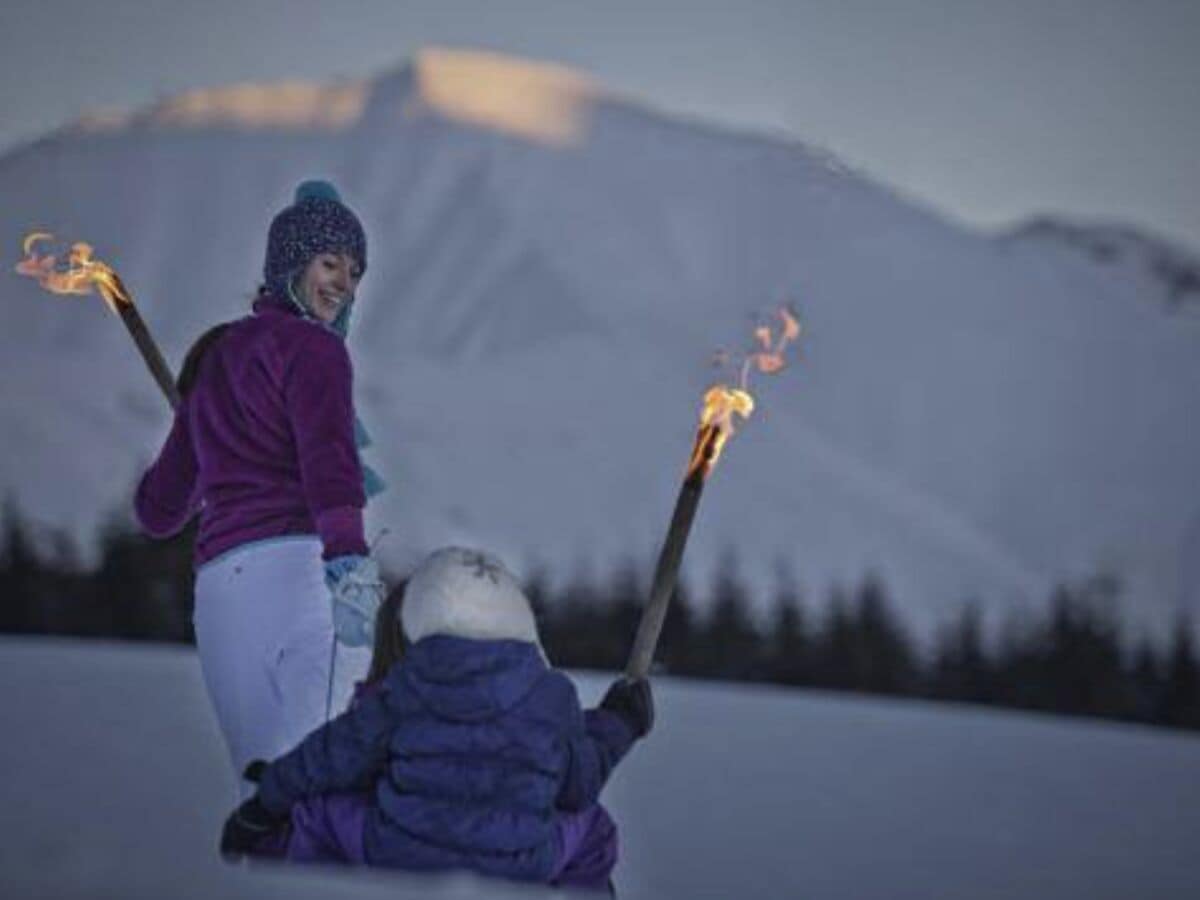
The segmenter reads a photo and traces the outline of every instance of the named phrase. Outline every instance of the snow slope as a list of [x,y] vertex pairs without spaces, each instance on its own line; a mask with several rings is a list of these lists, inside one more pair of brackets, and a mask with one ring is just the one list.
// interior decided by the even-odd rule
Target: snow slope
[[[799,691],[724,687],[662,679],[656,683],[657,727],[618,768],[603,797],[621,827],[622,856],[615,876],[621,898],[773,898],[786,897],[929,898],[1192,898],[1200,891],[1194,852],[1200,829],[1200,738],[1140,728]],[[0,670],[6,726],[0,754],[0,896],[56,898],[249,897],[444,898],[548,896],[466,876],[433,879],[388,873],[228,868],[215,857],[216,836],[234,791],[194,654],[183,649],[4,639],[0,643]],[[592,672],[576,676],[585,704],[598,700],[608,676]]]
[[[758,386],[759,413],[730,448],[705,496],[686,564],[703,579],[726,544],[733,544],[760,588],[777,556],[793,560],[812,600],[875,569],[919,628],[943,618],[967,595],[981,599],[988,614],[1044,601],[1054,580],[1106,568],[1124,577],[1129,618],[1156,628],[1200,591],[1186,564],[1200,555],[1195,465],[1200,452],[1200,323],[1153,266],[1097,258],[1036,233],[1000,239],[965,231],[802,144],[724,132],[657,114],[561,70],[483,54],[439,50],[372,81],[325,86],[256,86],[197,92],[124,117],[86,121],[0,159],[0,244],[17,257],[22,234],[36,227],[91,241],[131,286],[169,359],[177,362],[202,328],[243,312],[259,275],[267,223],[302,177],[331,176],[369,227],[371,258],[352,337],[360,410],[377,441],[368,458],[394,486],[371,510],[372,524],[393,529],[380,553],[398,567],[447,540],[481,542],[517,559],[544,561],[558,577],[634,554],[648,569],[665,528],[715,348],[742,345],[757,315],[784,299],[795,302],[809,331],[795,370]],[[48,298],[30,281],[10,274],[1,287],[8,326],[0,335],[1,486],[40,519],[85,531],[114,504],[127,502],[129,487],[168,429],[164,407],[120,327],[95,300]]]

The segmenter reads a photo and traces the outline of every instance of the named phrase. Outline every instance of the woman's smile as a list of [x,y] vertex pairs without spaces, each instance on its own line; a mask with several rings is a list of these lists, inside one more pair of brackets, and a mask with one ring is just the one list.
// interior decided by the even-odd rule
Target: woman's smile
[[331,324],[335,321],[345,305],[352,300],[361,272],[353,259],[344,253],[322,253],[314,257],[302,274],[300,284],[300,298],[309,311],[324,323]]

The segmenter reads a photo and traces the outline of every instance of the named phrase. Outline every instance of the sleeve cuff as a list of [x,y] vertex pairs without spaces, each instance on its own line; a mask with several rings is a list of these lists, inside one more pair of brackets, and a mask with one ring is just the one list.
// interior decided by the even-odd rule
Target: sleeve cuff
[[292,804],[278,787],[275,782],[274,774],[268,769],[264,776],[256,796],[258,797],[259,801],[267,812],[274,816],[284,816],[290,812]]
[[191,517],[191,505],[181,511],[167,508],[160,504],[152,494],[147,482],[149,472],[140,483],[135,495],[134,510],[138,524],[146,534],[155,539],[169,538],[181,531]]
[[362,509],[351,506],[343,506],[316,514],[316,527],[323,545],[323,558],[327,560],[346,555],[367,555],[369,550],[364,537]]

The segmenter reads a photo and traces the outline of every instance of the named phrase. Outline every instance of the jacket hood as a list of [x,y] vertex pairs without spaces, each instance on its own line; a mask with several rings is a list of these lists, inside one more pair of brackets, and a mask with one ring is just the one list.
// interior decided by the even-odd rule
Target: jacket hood
[[524,699],[550,670],[536,644],[515,640],[479,640],[443,635],[435,635],[422,639],[410,647],[401,663],[394,667],[390,676],[403,678],[422,701],[439,717],[460,721],[479,721],[498,717],[510,710]]

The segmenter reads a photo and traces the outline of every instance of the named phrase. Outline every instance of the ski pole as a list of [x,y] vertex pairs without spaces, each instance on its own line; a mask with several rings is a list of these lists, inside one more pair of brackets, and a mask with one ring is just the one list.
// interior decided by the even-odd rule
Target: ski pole
[[330,659],[325,712],[325,721],[328,722],[331,716],[332,699],[337,650],[337,635],[335,630],[332,635]]

